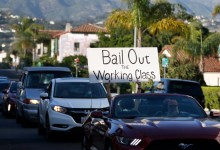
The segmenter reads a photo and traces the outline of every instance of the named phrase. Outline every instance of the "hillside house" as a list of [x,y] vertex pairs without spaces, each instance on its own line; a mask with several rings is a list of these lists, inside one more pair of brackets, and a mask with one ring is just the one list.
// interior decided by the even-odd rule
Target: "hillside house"
[[[102,27],[88,23],[72,28],[68,23],[65,30],[66,31],[54,31],[54,32],[46,30],[40,32],[47,32],[51,35],[52,39],[51,40],[51,57],[52,57],[56,56],[58,61],[60,62],[62,61],[64,57],[78,55],[82,55],[86,56],[86,49],[90,47],[91,44],[97,42],[98,40],[98,33],[101,32],[107,33],[106,29]],[[46,52],[45,47],[41,45],[36,51],[37,56],[40,57]],[[38,59],[36,57],[34,60]]]
[[[220,58],[214,57],[205,57],[203,63],[203,76],[207,86],[220,86]],[[169,58],[173,57],[172,56],[172,46],[170,45],[165,45],[160,53],[160,55],[164,55]],[[184,53],[180,51],[181,52],[177,54],[177,57],[182,57],[186,55]]]

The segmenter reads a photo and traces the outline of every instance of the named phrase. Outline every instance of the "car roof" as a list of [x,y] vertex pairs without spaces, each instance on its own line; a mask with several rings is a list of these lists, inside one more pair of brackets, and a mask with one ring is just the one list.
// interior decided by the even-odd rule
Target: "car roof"
[[69,68],[67,67],[24,67],[23,70],[26,71],[66,71],[71,72]]
[[81,78],[71,77],[68,77],[64,78],[56,78],[52,80],[55,80],[55,82],[90,82],[89,78]]
[[122,94],[114,96],[114,98],[121,98],[125,97],[140,96],[149,96],[147,95],[153,96],[151,95],[160,96],[158,95],[163,96],[181,96],[190,97],[192,96],[182,94],[174,93],[133,93],[131,94]]
[[161,81],[165,80],[168,81],[175,81],[188,82],[195,83],[199,83],[199,82],[192,80],[181,79],[175,78],[161,78]]

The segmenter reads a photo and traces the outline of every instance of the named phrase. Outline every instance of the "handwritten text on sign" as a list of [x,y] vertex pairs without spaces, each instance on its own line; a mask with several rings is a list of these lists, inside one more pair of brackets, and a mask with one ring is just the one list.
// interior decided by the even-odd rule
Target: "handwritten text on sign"
[[159,81],[160,79],[160,73],[158,57],[158,51],[156,47],[148,47],[144,48],[89,48],[87,49],[87,53],[89,73],[90,82],[126,82],[147,81],[151,79],[155,81]]

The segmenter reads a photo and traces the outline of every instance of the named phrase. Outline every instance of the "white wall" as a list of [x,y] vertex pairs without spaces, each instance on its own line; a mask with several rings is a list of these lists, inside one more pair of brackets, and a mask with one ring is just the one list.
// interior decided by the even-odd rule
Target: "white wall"
[[208,73],[203,73],[204,79],[207,85],[210,86],[220,86],[220,72],[215,72],[217,73],[213,72],[206,72]]
[[[98,36],[95,34],[89,34],[87,35],[83,34],[79,34],[68,33],[61,35],[59,39],[59,49],[58,47],[59,54],[57,58],[60,63],[62,61],[64,57],[76,55],[82,55],[86,56],[86,50],[89,46],[90,48],[90,44],[95,42],[98,41]],[[74,51],[74,43],[76,43],[76,42],[80,43],[80,50],[77,52]]]
[[[15,58],[15,56],[11,54],[10,56],[12,59],[12,64],[13,66],[17,66],[19,63],[20,62],[20,58],[18,57]],[[7,55],[8,54],[4,51],[3,50],[0,54],[0,62],[3,62],[3,60]]]
[[2,51],[0,54],[0,62],[3,62],[3,58],[5,58],[7,54],[6,52]]

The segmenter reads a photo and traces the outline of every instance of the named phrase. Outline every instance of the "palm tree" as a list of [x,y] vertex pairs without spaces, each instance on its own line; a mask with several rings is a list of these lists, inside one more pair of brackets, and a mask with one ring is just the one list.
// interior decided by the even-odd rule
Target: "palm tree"
[[220,5],[216,5],[213,10],[212,15],[214,17],[216,17],[219,13],[220,15]]
[[21,53],[19,54],[23,54],[23,57],[26,57],[26,53],[31,53],[33,48],[35,47],[35,41],[34,39],[36,38],[37,32],[39,29],[43,29],[43,26],[36,24],[32,19],[28,18],[22,18],[21,23],[19,24],[13,24],[12,27],[16,32],[15,37],[16,35],[16,37],[15,41],[13,45],[13,49],[24,50],[19,52]]
[[[142,38],[142,34],[147,33],[147,34],[151,33],[155,34],[159,31],[165,30],[181,32],[185,32],[186,30],[186,26],[180,21],[178,21],[174,19],[170,19],[169,17],[173,16],[174,10],[173,5],[164,0],[157,1],[157,2],[152,4],[150,0],[126,0],[128,4],[129,8],[128,10],[115,10],[107,19],[105,23],[107,28],[111,31],[111,28],[121,27],[129,29],[136,28],[137,28],[137,46],[140,47],[143,45],[141,44]],[[163,26],[159,27],[163,22],[168,22]],[[156,33],[155,31],[154,29],[156,29]]]

